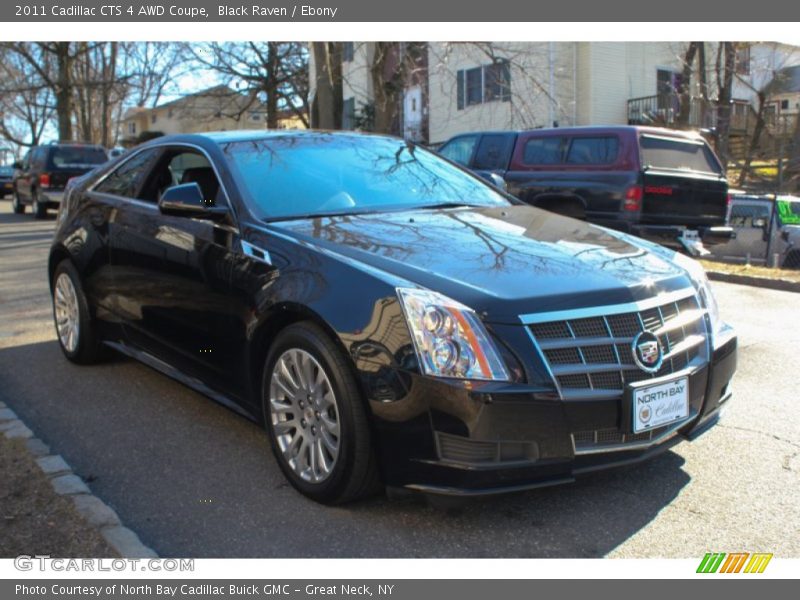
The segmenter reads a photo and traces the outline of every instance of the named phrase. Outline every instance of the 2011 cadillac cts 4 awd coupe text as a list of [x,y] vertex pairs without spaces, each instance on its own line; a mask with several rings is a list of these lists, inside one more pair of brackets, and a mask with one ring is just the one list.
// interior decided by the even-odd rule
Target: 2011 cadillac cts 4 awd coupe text
[[690,259],[633,237],[527,206],[434,154],[399,139],[346,133],[260,131],[164,137],[139,147],[67,188],[49,261],[56,329],[65,356],[76,363],[91,363],[108,346],[136,358],[265,425],[277,460],[289,481],[304,494],[327,504],[352,500],[386,485],[443,494],[479,495],[571,481],[579,473],[643,459],[715,423],[735,369],[736,337],[721,320],[702,267]]

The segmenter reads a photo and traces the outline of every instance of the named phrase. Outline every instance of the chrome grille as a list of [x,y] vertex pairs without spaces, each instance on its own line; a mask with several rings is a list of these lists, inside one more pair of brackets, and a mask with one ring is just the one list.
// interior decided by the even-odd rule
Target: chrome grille
[[613,429],[590,430],[572,433],[573,443],[576,454],[582,454],[612,449],[624,449],[625,446],[657,440],[672,429],[671,426],[665,426],[638,433],[628,433]]
[[[587,315],[586,311],[556,313],[552,320],[546,315],[529,315],[526,322],[564,398],[610,397],[621,394],[626,384],[671,374],[707,359],[705,311],[699,304],[693,290],[687,291],[635,305],[624,306],[598,307],[595,314]],[[658,336],[664,355],[662,367],[656,374],[645,373],[634,364],[632,350],[633,338],[642,331],[649,331]]]

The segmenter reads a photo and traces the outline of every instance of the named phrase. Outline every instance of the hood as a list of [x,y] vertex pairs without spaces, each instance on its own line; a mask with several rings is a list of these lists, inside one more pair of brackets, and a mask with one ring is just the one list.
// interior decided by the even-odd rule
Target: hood
[[486,321],[517,322],[519,314],[630,302],[691,285],[683,270],[668,258],[672,252],[662,248],[656,253],[637,243],[636,238],[528,206],[419,210],[305,219],[269,224],[281,232],[454,298],[479,312]]

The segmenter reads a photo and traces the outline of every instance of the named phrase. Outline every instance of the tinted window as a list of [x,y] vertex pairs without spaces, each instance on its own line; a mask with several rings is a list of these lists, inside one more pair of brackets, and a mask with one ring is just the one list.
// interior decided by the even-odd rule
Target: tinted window
[[737,203],[731,207],[730,225],[739,228],[762,227],[768,221],[770,214],[770,208],[762,204],[745,204]]
[[55,168],[82,167],[89,165],[96,165],[105,163],[108,159],[104,150],[100,148],[88,147],[77,147],[64,146],[54,148],[51,158],[51,163]]
[[418,208],[445,203],[497,206],[507,205],[508,201],[490,187],[430,152],[398,139],[349,135],[316,135],[312,136],[289,136],[226,144],[223,148],[233,170],[243,185],[253,209],[261,218],[285,218],[332,214],[349,214]]
[[463,136],[452,140],[440,149],[439,153],[443,156],[453,161],[468,167],[477,141],[477,136]]
[[532,138],[528,140],[524,148],[523,163],[530,165],[543,165],[560,164],[562,161],[562,138],[558,137],[544,137],[542,138]]
[[109,174],[95,189],[98,192],[116,195],[131,198],[136,197],[136,193],[144,177],[147,173],[157,150],[153,149],[143,151],[135,155]]
[[645,167],[649,167],[678,170],[688,170],[721,174],[721,168],[708,145],[701,141],[670,139],[643,135],[640,140],[642,159],[642,163]]
[[496,135],[491,134],[482,136],[474,162],[474,168],[484,170],[499,170],[506,169],[508,165],[508,158],[514,139],[512,136],[504,135]]
[[605,136],[603,137],[577,137],[572,139],[567,156],[566,162],[570,164],[593,165],[612,164],[617,158],[619,142],[617,136]]

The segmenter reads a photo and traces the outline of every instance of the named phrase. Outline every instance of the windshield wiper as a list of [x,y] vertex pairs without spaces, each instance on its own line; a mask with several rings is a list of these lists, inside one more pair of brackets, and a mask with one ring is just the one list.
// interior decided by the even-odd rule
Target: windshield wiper
[[413,207],[414,210],[425,209],[439,209],[473,207],[477,207],[478,205],[461,202],[442,202],[442,203],[423,205]]

